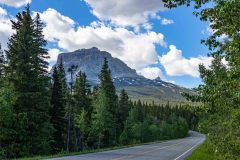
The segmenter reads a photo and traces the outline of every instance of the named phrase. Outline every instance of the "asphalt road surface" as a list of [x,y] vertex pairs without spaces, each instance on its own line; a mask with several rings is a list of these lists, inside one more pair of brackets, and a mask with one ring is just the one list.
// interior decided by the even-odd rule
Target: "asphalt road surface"
[[204,142],[205,138],[205,136],[199,133],[191,131],[189,137],[181,139],[165,141],[160,143],[150,144],[133,147],[102,152],[86,154],[81,155],[64,157],[51,159],[52,160],[183,160],[190,155],[191,155],[192,151],[197,148],[200,144]]

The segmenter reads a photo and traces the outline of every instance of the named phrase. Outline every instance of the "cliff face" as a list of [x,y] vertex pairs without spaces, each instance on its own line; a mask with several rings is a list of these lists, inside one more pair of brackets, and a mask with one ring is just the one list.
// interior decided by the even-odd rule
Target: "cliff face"
[[70,78],[70,74],[67,73],[67,69],[72,65],[77,65],[78,67],[77,71],[75,72],[77,73],[80,71],[85,72],[89,81],[92,83],[97,83],[98,81],[98,76],[100,72],[101,68],[103,64],[104,58],[108,58],[107,59],[109,63],[109,67],[111,70],[112,78],[127,77],[135,78],[140,77],[136,72],[136,71],[128,67],[125,63],[120,60],[116,58],[113,58],[110,53],[104,51],[100,51],[100,50],[94,47],[90,49],[85,49],[77,50],[73,52],[65,53],[60,54],[58,57],[57,64],[59,64],[61,59],[62,59],[66,72],[68,81]]

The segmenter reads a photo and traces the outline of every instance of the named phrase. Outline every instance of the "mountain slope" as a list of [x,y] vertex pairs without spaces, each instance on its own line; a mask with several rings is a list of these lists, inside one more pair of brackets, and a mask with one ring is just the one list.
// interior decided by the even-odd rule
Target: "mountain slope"
[[192,91],[188,89],[184,88],[168,82],[163,81],[159,78],[152,80],[146,78],[137,74],[136,71],[127,66],[125,63],[118,59],[112,57],[110,53],[104,51],[100,51],[98,48],[92,47],[94,48],[77,50],[73,52],[59,54],[57,64],[59,64],[62,59],[67,74],[66,75],[69,82],[70,78],[70,74],[66,70],[72,65],[77,65],[78,67],[77,71],[75,72],[75,76],[79,71],[85,72],[89,81],[91,85],[98,85],[98,75],[100,72],[104,59],[107,58],[109,62],[109,67],[111,70],[112,77],[117,90],[118,91],[124,88],[128,93],[131,99],[137,100],[138,99],[149,102],[155,101],[157,103],[165,103],[170,100],[173,103],[186,102],[185,98],[181,96],[181,92],[185,92],[192,93]]

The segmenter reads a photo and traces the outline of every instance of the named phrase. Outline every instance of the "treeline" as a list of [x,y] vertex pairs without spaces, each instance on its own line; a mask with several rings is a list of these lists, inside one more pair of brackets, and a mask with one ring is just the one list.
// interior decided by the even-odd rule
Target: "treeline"
[[[80,151],[86,149],[108,147],[120,144],[128,144],[174,138],[187,136],[188,128],[196,125],[197,120],[197,116],[195,112],[189,111],[188,107],[178,106],[160,106],[152,104],[147,104],[140,101],[134,102],[130,101],[126,92],[122,90],[119,98],[116,92],[108,65],[107,59],[105,59],[99,78],[100,83],[98,87],[90,87],[85,74],[81,72],[74,77],[77,66],[72,66],[67,69],[71,76],[70,84],[68,84],[65,77],[65,70],[62,62],[53,68],[53,73],[51,77],[49,76],[47,59],[49,54],[45,48],[47,44],[42,33],[43,25],[38,14],[34,17],[31,16],[29,6],[25,10],[17,14],[16,18],[12,22],[12,27],[16,32],[9,38],[8,47],[5,53],[0,52],[0,158],[13,158],[27,156],[52,154],[63,151]],[[76,78],[75,82],[72,80]]]

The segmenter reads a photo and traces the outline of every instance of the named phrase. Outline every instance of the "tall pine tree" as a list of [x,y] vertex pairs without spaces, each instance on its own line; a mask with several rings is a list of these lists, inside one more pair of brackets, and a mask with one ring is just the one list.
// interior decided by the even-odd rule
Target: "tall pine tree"
[[77,127],[77,134],[79,138],[80,136],[80,149],[82,150],[84,146],[86,134],[87,134],[87,128],[89,127],[92,110],[90,99],[90,86],[88,85],[85,73],[79,72],[78,76],[76,79],[74,87],[74,93],[73,97],[75,102],[75,111]]
[[109,146],[112,142],[113,140],[111,136],[109,136],[113,133],[114,129],[114,125],[113,127],[114,122],[113,115],[109,112],[108,107],[108,99],[105,92],[103,90],[99,90],[97,99],[95,100],[94,105],[94,111],[92,117],[91,136],[92,136],[97,139],[93,140],[96,142],[98,148],[103,147]]
[[64,97],[64,102],[63,102],[66,106],[68,94],[68,88],[67,83],[65,70],[62,58],[60,58],[60,62],[57,67],[59,78],[60,82],[61,80],[61,85],[63,86],[61,86]]
[[[111,145],[115,143],[116,143],[117,133],[116,134],[117,128],[117,116],[118,96],[117,98],[115,87],[111,78],[111,73],[109,68],[107,59],[105,57],[104,62],[99,77],[100,81],[100,85],[98,90],[98,94],[95,103],[95,108],[93,116],[93,126],[98,127],[96,124],[98,124],[97,122],[102,120],[102,122],[101,123],[103,127],[108,127],[106,128],[101,128],[102,131],[103,129],[103,132],[101,132],[103,139],[103,143],[107,146]],[[109,117],[111,117],[111,123],[107,121],[109,121]],[[109,123],[110,124],[105,124],[105,123]]]
[[112,133],[109,133],[109,145],[116,142],[117,134],[117,117],[118,99],[115,87],[111,78],[111,72],[109,68],[107,58],[105,58],[104,61],[99,77],[100,81],[100,85],[99,90],[102,90],[104,93],[106,97],[107,103],[106,105],[107,109],[112,116],[113,117],[113,121],[112,126],[113,130]]
[[74,95],[73,95],[76,105],[76,112],[78,113],[83,109],[85,109],[86,113],[87,111],[90,119],[90,117],[89,113],[91,113],[92,112],[90,106],[90,97],[89,99],[90,91],[90,86],[87,82],[86,75],[85,73],[79,72],[79,73],[76,79],[74,87]]
[[118,112],[117,117],[118,117],[117,121],[118,127],[118,135],[123,131],[124,127],[124,123],[126,120],[129,114],[130,109],[129,98],[125,90],[123,89],[122,89],[120,94],[118,108]]
[[15,156],[19,156],[37,154],[45,154],[49,152],[52,139],[52,126],[50,122],[49,110],[50,108],[50,81],[47,70],[48,64],[45,60],[48,56],[47,50],[45,48],[47,42],[44,39],[42,32],[43,25],[38,14],[34,19],[31,16],[29,5],[28,5],[25,10],[17,14],[16,19],[12,21],[12,28],[16,31],[9,40],[8,47],[6,53],[8,60],[8,81],[12,84],[17,96],[16,102],[13,109],[16,114],[16,123],[14,127],[16,127],[17,133],[15,140],[10,142],[16,146],[15,150],[13,150]]
[[51,121],[53,125],[54,129],[54,132],[53,137],[55,142],[54,149],[53,149],[56,153],[56,151],[60,151],[64,149],[64,142],[65,138],[64,136],[66,132],[66,121],[65,116],[66,110],[66,98],[65,93],[66,93],[61,75],[61,70],[59,70],[59,67],[54,67],[53,73],[52,77],[53,75],[52,93],[51,100],[52,107],[50,111],[51,117]]

